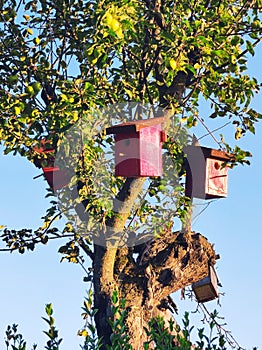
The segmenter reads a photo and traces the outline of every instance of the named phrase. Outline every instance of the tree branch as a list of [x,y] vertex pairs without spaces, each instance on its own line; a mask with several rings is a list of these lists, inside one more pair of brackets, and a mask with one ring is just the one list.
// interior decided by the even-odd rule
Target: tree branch
[[114,202],[114,206],[113,210],[115,214],[113,217],[108,219],[106,223],[107,230],[105,240],[105,244],[106,248],[96,247],[96,251],[100,250],[99,259],[101,264],[100,281],[104,281],[101,283],[107,294],[114,284],[115,287],[114,273],[114,269],[117,251],[119,244],[123,239],[123,231],[126,221],[129,216],[135,201],[142,189],[146,178],[127,178],[122,188],[119,192]]
[[115,213],[113,217],[108,219],[106,223],[107,227],[111,228],[109,234],[121,233],[128,218],[134,205],[135,201],[142,190],[146,178],[127,178],[123,186],[114,200],[114,204],[113,211]]

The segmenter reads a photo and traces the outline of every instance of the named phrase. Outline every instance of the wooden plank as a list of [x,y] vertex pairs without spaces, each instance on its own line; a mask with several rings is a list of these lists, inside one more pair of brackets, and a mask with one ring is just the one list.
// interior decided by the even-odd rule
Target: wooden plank
[[147,119],[136,120],[120,124],[110,127],[106,129],[106,133],[107,135],[112,134],[127,133],[138,132],[143,128],[161,124],[165,122],[167,118],[163,117],[159,117]]
[[193,156],[199,156],[200,154],[200,150],[205,158],[214,158],[220,160],[228,161],[232,160],[232,157],[233,155],[224,151],[201,146],[188,146],[184,147],[184,153],[185,153],[192,157]]

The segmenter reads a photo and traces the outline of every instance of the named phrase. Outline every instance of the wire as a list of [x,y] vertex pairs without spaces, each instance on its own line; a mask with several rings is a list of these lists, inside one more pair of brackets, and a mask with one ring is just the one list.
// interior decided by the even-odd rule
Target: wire
[[[195,224],[197,220],[202,214],[210,205],[211,203],[215,202],[215,200],[211,200],[213,201],[208,202],[205,206],[194,218],[192,224],[193,225]],[[203,205],[205,204],[198,204],[202,206]]]
[[[230,124],[232,123],[230,122],[228,122],[222,126],[219,127],[211,131],[212,134],[217,131],[225,127]],[[205,137],[210,135],[209,131],[208,133],[205,134],[198,138],[198,140],[203,139],[201,138],[205,138]]]
[[221,146],[221,142],[219,142],[213,134],[211,130],[207,127],[203,120],[203,119],[198,116],[195,117],[200,121],[203,126],[207,131],[209,133],[206,135],[210,135],[213,139],[219,146],[219,148],[223,148]]

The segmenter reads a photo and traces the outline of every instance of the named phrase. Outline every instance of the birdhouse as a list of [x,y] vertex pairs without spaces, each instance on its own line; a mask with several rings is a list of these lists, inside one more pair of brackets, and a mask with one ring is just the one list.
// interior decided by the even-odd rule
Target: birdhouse
[[59,190],[66,186],[70,182],[70,177],[67,171],[61,169],[57,166],[55,166],[55,150],[47,140],[43,139],[40,147],[34,147],[34,151],[40,155],[40,157],[34,159],[34,163],[38,168],[42,168],[44,176],[50,187],[54,190]]
[[115,176],[132,177],[139,177],[162,176],[162,142],[166,142],[166,135],[164,131],[162,131],[162,124],[165,120],[164,116],[150,119],[134,121],[121,124],[107,128],[105,133],[115,135]]
[[209,271],[208,276],[207,276],[199,281],[192,284],[192,287],[195,294],[197,300],[202,303],[216,299],[218,296],[218,281],[216,273],[213,267],[209,265]]
[[229,161],[230,157],[226,152],[199,146],[189,146],[184,149],[187,157],[186,180],[186,196],[204,199],[210,199],[227,197],[228,168],[225,164],[225,162]]

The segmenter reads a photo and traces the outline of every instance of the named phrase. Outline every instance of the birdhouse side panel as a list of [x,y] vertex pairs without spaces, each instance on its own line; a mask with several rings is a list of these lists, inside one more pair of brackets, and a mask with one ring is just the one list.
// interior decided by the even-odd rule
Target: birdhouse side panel
[[162,152],[161,129],[161,125],[155,125],[157,126],[147,127],[140,130],[140,153],[141,161],[140,159],[141,165],[141,176],[162,176]]
[[66,170],[62,170],[58,167],[45,167],[43,168],[44,176],[50,187],[54,190],[59,190],[67,186],[70,181],[71,178],[69,174]]
[[115,134],[115,175],[117,176],[132,177],[136,177],[140,176],[140,146],[139,144],[140,140],[138,131],[133,133],[121,134]]
[[216,293],[218,297],[218,278],[216,273],[214,269],[215,268],[210,266],[210,279],[211,283],[213,286],[216,292]]
[[206,162],[206,189],[205,191],[207,195],[211,198],[222,197],[227,197],[227,193],[228,171],[228,167],[222,167],[223,161],[219,161],[221,160],[207,158]]
[[187,161],[186,184],[185,188],[186,190],[186,196],[203,199],[205,199],[206,195],[205,191],[206,175],[206,165],[204,157],[199,146],[193,154],[193,152],[188,154]]

